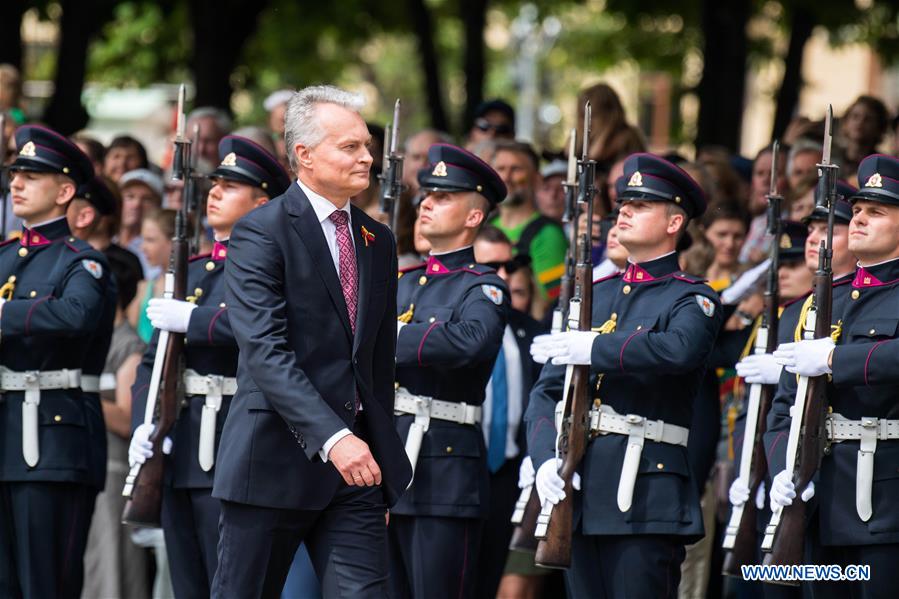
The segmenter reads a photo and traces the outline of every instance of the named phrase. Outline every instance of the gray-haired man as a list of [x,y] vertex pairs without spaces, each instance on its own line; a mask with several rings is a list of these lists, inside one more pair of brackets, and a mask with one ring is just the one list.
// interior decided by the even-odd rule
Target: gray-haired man
[[239,347],[238,386],[221,439],[213,495],[222,500],[218,565],[211,594],[217,598],[278,596],[299,543],[305,541],[325,596],[381,597],[386,594],[387,560],[386,509],[395,503],[411,479],[411,468],[393,422],[397,279],[396,248],[391,231],[349,204],[349,198],[368,187],[372,159],[366,147],[371,137],[359,113],[363,98],[327,85],[301,89],[288,103],[285,135],[290,161],[298,179],[286,192],[241,220],[233,230],[225,269],[226,299],[233,331]]

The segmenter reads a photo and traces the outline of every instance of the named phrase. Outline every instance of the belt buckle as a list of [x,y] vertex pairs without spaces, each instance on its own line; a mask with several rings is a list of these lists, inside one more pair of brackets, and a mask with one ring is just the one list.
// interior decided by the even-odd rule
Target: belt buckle
[[25,371],[23,376],[26,389],[39,389],[39,384],[40,380],[39,371],[31,370],[29,371]]
[[220,375],[208,374],[206,377],[206,394],[209,395],[213,394],[218,395],[222,395],[224,377]]
[[422,396],[414,396],[415,406],[415,416],[430,416],[431,408],[431,400]]

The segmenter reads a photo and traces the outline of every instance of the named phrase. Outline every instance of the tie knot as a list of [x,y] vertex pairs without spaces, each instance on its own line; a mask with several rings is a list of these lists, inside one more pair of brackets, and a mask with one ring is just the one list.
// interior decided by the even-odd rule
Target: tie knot
[[348,221],[348,215],[346,211],[342,210],[336,210],[330,214],[329,217],[335,225],[339,227],[347,225]]

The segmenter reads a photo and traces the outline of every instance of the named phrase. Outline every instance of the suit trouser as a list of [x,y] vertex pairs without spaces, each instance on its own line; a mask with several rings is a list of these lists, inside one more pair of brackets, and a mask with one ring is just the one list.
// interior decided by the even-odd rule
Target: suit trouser
[[218,529],[221,507],[220,501],[211,496],[211,489],[176,489],[164,485],[161,520],[169,562],[173,589],[178,599],[205,598],[209,596],[217,561]]
[[24,597],[31,599],[79,597],[83,582],[83,559],[97,488],[78,483],[47,482],[0,482],[0,597],[8,598]]
[[382,598],[387,594],[387,538],[385,518],[386,508],[381,487],[349,487],[342,483],[329,505],[321,511],[269,508],[223,501],[219,528],[218,565],[212,585],[212,596],[221,599],[279,598],[298,545],[305,542],[325,597]]
[[587,597],[599,599],[636,598],[673,599],[677,597],[680,578],[680,567],[685,555],[684,542],[681,537],[669,535],[619,535],[611,536],[583,535],[579,530],[574,533],[572,540],[572,561],[570,569],[566,573],[569,598],[578,599]]

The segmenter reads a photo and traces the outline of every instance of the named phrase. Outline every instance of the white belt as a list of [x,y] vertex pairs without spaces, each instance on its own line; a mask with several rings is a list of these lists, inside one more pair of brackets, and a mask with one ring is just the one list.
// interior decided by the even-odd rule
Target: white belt
[[22,407],[22,451],[24,460],[29,467],[35,467],[40,457],[38,426],[39,422],[38,411],[41,390],[67,389],[78,388],[81,384],[81,369],[65,369],[49,371],[34,371],[16,372],[0,366],[0,391],[24,391],[25,395]]
[[396,390],[394,408],[395,414],[411,414],[416,417],[410,427],[406,442],[405,449],[413,470],[413,479],[424,433],[428,430],[430,418],[462,424],[474,425],[480,423],[482,407],[463,403],[442,401],[433,398],[411,394],[407,389],[401,387]]
[[589,411],[589,431],[601,434],[620,434],[629,436],[617,492],[617,502],[620,512],[626,512],[631,508],[633,493],[645,438],[653,441],[686,447],[690,429],[666,423],[660,420],[650,420],[635,414],[621,415],[608,405],[603,405]]
[[99,393],[101,389],[101,381],[100,376],[94,375],[82,375],[81,380],[81,387],[82,391],[90,393]]
[[183,378],[185,394],[206,396],[202,410],[199,437],[198,460],[203,471],[208,472],[213,468],[215,457],[215,438],[217,415],[221,408],[223,395],[235,395],[237,388],[237,380],[233,377],[225,377],[218,375],[201,375],[190,369],[186,369]]
[[873,514],[872,497],[872,491],[874,471],[874,457],[878,440],[888,440],[899,439],[899,420],[890,420],[867,417],[857,420],[849,420],[836,413],[827,416],[826,425],[827,436],[829,441],[838,443],[843,441],[858,440],[860,444],[857,455],[856,490],[856,509],[861,520],[867,522]]

